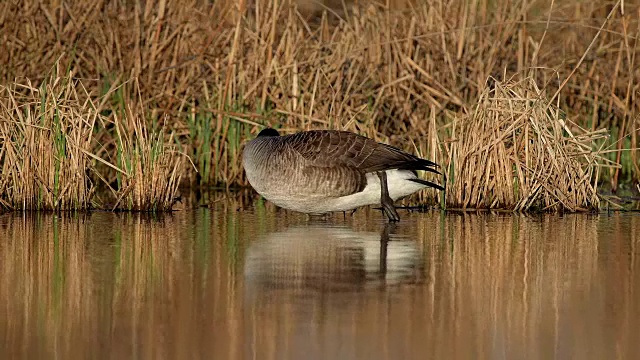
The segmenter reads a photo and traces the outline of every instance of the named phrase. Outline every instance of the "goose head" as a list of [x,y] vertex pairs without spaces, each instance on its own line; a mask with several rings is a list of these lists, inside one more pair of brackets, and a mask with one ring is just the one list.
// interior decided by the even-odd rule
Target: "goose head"
[[260,132],[257,137],[275,137],[280,136],[279,132],[276,130],[272,128],[266,128],[261,131]]

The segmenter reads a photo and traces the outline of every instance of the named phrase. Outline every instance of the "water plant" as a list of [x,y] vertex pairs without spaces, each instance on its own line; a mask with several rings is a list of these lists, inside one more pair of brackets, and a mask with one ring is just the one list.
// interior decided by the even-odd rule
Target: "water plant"
[[[100,98],[93,98],[79,80],[58,68],[37,88],[28,80],[0,87],[0,207],[13,210],[87,210],[95,208],[123,209],[141,211],[163,211],[172,210],[186,157],[175,142],[173,133],[165,134],[164,128],[152,129],[152,123],[145,120],[142,113],[138,114],[130,110],[126,112],[111,112],[109,117],[100,114]],[[103,183],[112,191],[114,202],[95,201],[96,188]],[[105,154],[104,138],[116,150],[115,154]],[[116,179],[114,187],[108,179],[111,173]]]
[[76,210],[90,208],[95,186],[91,177],[85,176],[92,166],[91,154],[94,127],[99,116],[91,101],[84,96],[85,88],[71,76],[60,77],[53,73],[37,87],[29,81],[12,83],[6,86],[0,85],[0,204],[6,208],[24,210]]
[[593,131],[582,129],[561,116],[558,108],[548,105],[548,100],[531,77],[518,81],[493,81],[492,86],[485,89],[474,112],[458,120],[453,128],[453,136],[460,140],[448,146],[449,162],[446,171],[454,174],[448,190],[449,206],[463,208],[497,208],[521,211],[534,209],[541,210],[574,211],[598,209],[599,201],[596,191],[600,166],[615,164],[605,159],[603,148],[594,149],[595,142],[608,137],[607,131],[603,129]]
[[163,128],[157,130],[151,129],[144,117],[144,112],[135,113],[130,106],[125,117],[114,116],[113,120],[116,136],[116,147],[118,164],[122,170],[118,175],[118,189],[115,194],[117,200],[112,209],[119,209],[139,211],[170,211],[177,200],[177,193],[183,173],[186,160],[186,156],[182,154],[179,147],[174,142],[174,133],[168,134],[166,140]]

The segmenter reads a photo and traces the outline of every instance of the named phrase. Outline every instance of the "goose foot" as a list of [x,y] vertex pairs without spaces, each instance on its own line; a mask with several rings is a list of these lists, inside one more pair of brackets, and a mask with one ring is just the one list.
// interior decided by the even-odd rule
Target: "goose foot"
[[398,222],[400,219],[399,215],[396,210],[393,201],[390,196],[388,190],[387,179],[385,171],[376,172],[380,180],[381,186],[381,204],[383,211],[388,218],[389,222]]
[[357,210],[357,208],[349,211],[343,211],[343,217],[346,221],[346,213],[349,212],[351,217],[353,217],[355,213]]

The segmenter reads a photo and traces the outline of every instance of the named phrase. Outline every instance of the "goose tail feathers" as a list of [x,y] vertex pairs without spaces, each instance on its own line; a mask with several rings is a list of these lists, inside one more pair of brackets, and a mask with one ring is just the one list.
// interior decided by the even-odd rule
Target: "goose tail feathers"
[[439,175],[443,175],[436,169],[440,167],[439,165],[429,160],[417,158],[412,161],[405,162],[399,166],[399,169],[404,170],[421,170],[434,173]]
[[413,182],[428,186],[428,187],[432,187],[437,189],[441,191],[444,191],[445,189],[444,187],[440,185],[426,180],[414,178],[415,179],[407,179]]

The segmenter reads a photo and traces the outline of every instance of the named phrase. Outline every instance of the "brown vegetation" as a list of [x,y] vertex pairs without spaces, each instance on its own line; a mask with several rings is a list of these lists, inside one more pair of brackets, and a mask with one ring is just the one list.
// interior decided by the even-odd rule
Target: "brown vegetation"
[[546,99],[533,80],[529,78],[518,82],[495,82],[493,89],[486,89],[480,96],[479,102],[474,113],[454,123],[451,131],[452,137],[459,140],[449,146],[449,173],[454,176],[448,189],[448,203],[455,207],[469,208],[495,208],[521,210],[533,209],[546,210],[550,209],[575,211],[598,208],[599,200],[596,193],[598,168],[606,162],[602,153],[593,148],[593,144],[607,136],[606,130],[586,131],[561,116],[558,108],[549,106]]
[[[109,188],[116,202],[108,208],[144,211],[164,211],[172,208],[181,176],[185,158],[171,142],[172,134],[165,140],[165,132],[152,129],[141,117],[130,110],[111,117],[113,121],[100,114],[97,105],[93,103],[80,82],[71,76],[57,76],[58,69],[38,87],[34,87],[28,80],[24,83],[15,82],[7,86],[0,86],[0,208],[19,210],[85,210],[95,207],[104,207],[107,202],[93,203],[96,186],[95,180]],[[104,169],[113,170],[114,180]]]
[[118,174],[118,182],[117,203],[112,208],[141,211],[166,211],[172,209],[184,169],[185,157],[173,143],[174,133],[164,140],[164,131],[151,132],[145,122],[143,112],[135,113],[130,108],[125,117],[114,116],[114,125],[117,142],[117,162],[122,168],[123,172]]
[[24,83],[14,83],[7,86],[0,85],[0,166],[1,170],[0,183],[0,204],[4,207],[15,209],[60,209],[71,210],[88,208],[95,188],[86,172],[93,166],[89,155],[92,148],[93,131],[98,117],[97,111],[82,93],[84,90],[77,80],[52,76],[36,87],[28,81]]
[[[10,84],[18,76],[39,85],[57,59],[77,77],[112,124],[118,111],[139,103],[147,121],[162,124],[193,161],[197,170],[185,170],[185,178],[192,184],[246,185],[240,164],[241,144],[264,125],[279,127],[286,132],[312,128],[336,128],[352,130],[430,157],[450,170],[449,206],[576,209],[597,207],[594,190],[600,177],[609,180],[615,190],[622,180],[638,180],[640,173],[637,149],[639,69],[635,60],[640,32],[638,5],[618,2],[476,1],[360,1],[305,3],[301,14],[290,1],[182,2],[171,0],[157,2],[38,2],[28,1],[1,4],[0,36],[7,50],[0,53],[0,82]],[[503,175],[485,178],[508,191],[488,198],[481,194],[495,191],[495,185],[475,183],[453,159],[469,150],[464,131],[489,131],[477,139],[496,139],[492,127],[512,120],[517,118],[536,144],[547,143],[534,163],[543,167],[508,167],[518,158],[528,164],[518,144],[505,154],[501,147],[485,149],[502,167]],[[521,90],[498,93],[486,83],[490,76],[502,81],[514,78],[516,85],[527,79],[525,89],[535,88],[536,103],[531,122],[508,108],[491,108],[511,103],[494,97],[514,95],[513,103],[525,104]],[[117,171],[92,159],[108,182],[116,178]],[[619,164],[600,175],[597,170],[605,158]],[[139,87],[123,86],[117,91],[107,91],[132,78],[137,79]],[[459,189],[482,185],[484,192],[467,192]],[[482,126],[471,122],[493,115],[493,119]],[[567,113],[560,129],[557,108]],[[534,123],[544,127],[532,132]],[[605,139],[601,130],[612,135]],[[564,160],[555,154],[568,154]]]

